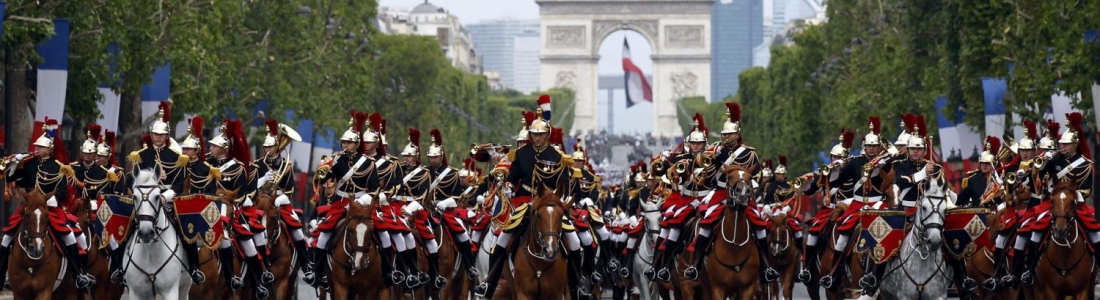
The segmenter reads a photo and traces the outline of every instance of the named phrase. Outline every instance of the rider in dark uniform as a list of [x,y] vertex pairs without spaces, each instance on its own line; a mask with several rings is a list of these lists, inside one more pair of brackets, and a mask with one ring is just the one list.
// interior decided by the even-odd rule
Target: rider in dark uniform
[[[294,260],[303,273],[312,273],[307,259],[305,235],[302,230],[303,225],[289,198],[295,193],[294,168],[293,162],[281,155],[292,141],[302,141],[300,135],[292,128],[273,119],[269,119],[265,121],[268,132],[262,145],[265,153],[263,157],[252,162],[253,172],[249,177],[252,181],[248,184],[253,189],[251,197],[255,198],[262,193],[270,193],[274,198],[274,204],[278,213],[287,229],[293,249],[300,259]],[[257,245],[258,251],[265,254],[266,245]],[[257,233],[267,235],[264,231]]]

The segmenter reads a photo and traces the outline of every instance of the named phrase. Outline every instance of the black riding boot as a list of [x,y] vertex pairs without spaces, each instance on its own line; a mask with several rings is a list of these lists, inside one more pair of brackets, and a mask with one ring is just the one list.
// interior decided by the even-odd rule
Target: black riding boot
[[816,276],[813,274],[817,272],[817,264],[818,260],[817,256],[818,252],[818,246],[806,245],[805,248],[804,261],[796,279],[803,283],[808,283],[812,282]]
[[395,268],[395,264],[401,264],[400,262],[394,260],[394,247],[381,248],[379,252],[381,259],[383,271],[383,279],[385,287],[391,287],[404,281],[405,277],[404,273],[400,271],[400,268]]
[[884,273],[886,268],[886,264],[875,264],[870,268],[871,272],[867,273],[860,279],[859,284],[862,290],[861,295],[869,296],[873,296],[876,294],[879,287],[880,280]]
[[756,241],[757,246],[761,259],[760,274],[760,278],[764,281],[761,283],[766,283],[775,281],[778,279],[779,275],[778,271],[771,267],[770,256],[767,250],[767,245],[768,243],[766,238],[758,238]]
[[651,266],[643,271],[643,276],[651,280],[657,280],[657,270],[661,269],[663,265],[665,251],[660,249],[667,241],[667,239],[659,237],[657,241],[654,245],[655,252],[654,259]]
[[272,275],[263,268],[262,262],[257,254],[256,256],[246,258],[246,263],[250,277],[253,281],[255,288],[255,296],[259,299],[267,299],[270,295],[270,289],[268,289],[269,282],[264,284],[264,273],[269,276]]
[[1028,246],[1027,256],[1027,260],[1024,272],[1020,277],[1022,283],[1030,285],[1034,283],[1035,275],[1034,270],[1036,266],[1041,255],[1038,253],[1039,243],[1028,241],[1027,248]]
[[256,245],[256,249],[259,254],[258,256],[264,264],[264,266],[269,266],[270,264],[269,257],[269,253],[266,246]]
[[500,279],[502,270],[506,263],[505,259],[507,255],[505,248],[498,245],[493,250],[489,259],[489,268],[486,280],[478,284],[474,291],[475,295],[479,296],[486,299],[492,299],[492,298]]
[[587,290],[586,281],[582,273],[582,266],[583,254],[579,251],[570,251],[568,255],[568,264],[567,268],[568,278],[568,283],[570,287],[570,293],[573,300],[588,300],[592,298],[592,296]]
[[993,276],[984,280],[982,284],[982,288],[988,291],[994,291],[998,289],[998,279],[1002,277],[1006,272],[1007,268],[1007,264],[1005,261],[1005,255],[1007,251],[1004,249],[999,248],[995,248],[993,256],[994,261],[995,269]]
[[623,278],[629,278],[632,270],[633,265],[633,261],[637,252],[637,248],[633,249],[627,249],[627,253],[625,254],[623,266],[619,270],[619,276]]
[[663,260],[661,268],[657,271],[657,279],[663,282],[670,282],[671,278],[671,273],[670,268],[675,269],[676,252],[679,242],[671,240],[666,240],[666,248],[663,252]]
[[948,260],[951,265],[954,272],[954,278],[963,278],[961,285],[961,289],[967,291],[967,294],[972,293],[977,287],[977,282],[966,274],[966,268],[964,260],[955,259],[949,257]]
[[428,271],[429,277],[434,279],[433,284],[435,289],[441,289],[446,286],[447,282],[446,278],[440,275],[438,269],[439,257],[439,253],[429,253],[427,256]]
[[692,259],[692,264],[685,270],[684,274],[686,278],[693,281],[697,280],[699,275],[698,268],[702,260],[706,254],[706,247],[709,247],[710,238],[702,235],[698,235],[693,246]]
[[299,241],[293,241],[292,244],[294,248],[295,253],[297,257],[296,260],[299,267],[303,272],[311,272],[313,267],[308,258],[306,242],[304,239]]
[[477,266],[475,257],[476,253],[473,251],[471,241],[466,241],[464,242],[457,242],[456,245],[460,255],[459,258],[461,259],[464,266],[468,271],[469,279],[477,279],[480,274],[480,270],[475,267]]
[[73,245],[66,246],[64,247],[68,257],[71,259],[76,272],[76,286],[78,290],[83,290],[95,284],[96,282],[94,278],[88,272],[86,255],[81,255],[79,252],[78,246],[75,242]]
[[600,241],[598,251],[598,262],[605,267],[602,271],[606,272],[609,275],[619,269],[619,262],[612,253],[615,251],[612,242],[608,241]]
[[[998,285],[1012,289],[1016,289],[1019,285],[1019,280],[1027,264],[1029,254],[1024,250],[1015,250],[1012,261],[1011,270],[1008,274],[1000,278]],[[1007,256],[1007,249],[1006,251],[1005,250]]]
[[582,247],[583,251],[583,264],[582,269],[584,274],[588,275],[592,279],[593,283],[599,283],[603,279],[602,275],[595,269],[596,257],[596,253],[597,249],[589,246]]
[[12,248],[8,247],[0,246],[0,285],[5,285],[7,273],[8,265],[8,259],[10,255],[11,249]]
[[190,271],[190,275],[192,282],[196,285],[200,285],[205,282],[206,278],[204,273],[201,270],[199,266],[198,249],[195,245],[190,243],[184,242],[182,246],[187,257],[188,261],[188,268]]
[[[123,270],[123,264],[125,249],[120,244],[120,247],[110,252],[109,267],[109,280],[113,283],[121,287],[125,287],[125,280]],[[6,263],[1,266],[6,272]]]
[[227,285],[231,290],[236,291],[243,287],[243,281],[241,277],[236,274],[234,267],[234,250],[231,248],[226,248],[222,249],[217,249],[218,253],[221,271]]
[[417,289],[422,285],[427,277],[426,273],[420,272],[418,267],[417,258],[415,250],[410,249],[398,253],[398,257],[402,259],[407,269],[407,274],[405,280],[406,288],[411,289]]

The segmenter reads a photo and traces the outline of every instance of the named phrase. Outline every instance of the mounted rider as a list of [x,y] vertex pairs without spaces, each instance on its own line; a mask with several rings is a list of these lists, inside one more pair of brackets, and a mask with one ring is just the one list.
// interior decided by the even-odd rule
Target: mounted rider
[[595,270],[597,247],[606,243],[604,236],[596,236],[600,239],[598,244],[593,238],[592,228],[602,229],[604,222],[596,201],[600,199],[602,177],[594,174],[594,169],[588,161],[588,156],[582,139],[578,138],[570,155],[573,162],[573,172],[581,174],[579,178],[575,177],[568,189],[571,194],[566,202],[573,203],[572,212],[569,216],[574,225],[576,233],[583,251],[582,273],[592,277],[592,283],[602,282],[602,274]]
[[[1042,200],[1042,191],[1035,188],[1037,186],[1032,177],[1043,162],[1042,156],[1053,155],[1055,141],[1052,135],[1058,134],[1060,124],[1050,119],[1046,125],[1047,131],[1043,138],[1038,139],[1037,124],[1028,120],[1023,120],[1025,137],[1018,142],[1017,150],[1020,160],[1016,170],[1012,171],[1012,175],[1005,173],[1006,177],[1012,176],[1016,178],[1016,185],[1027,187],[1027,192],[1030,196],[1026,204],[1026,209],[1019,209],[1020,203],[1006,207],[1006,212],[1001,218],[1002,229],[996,237],[994,255],[996,270],[993,276],[982,283],[984,288],[988,290],[996,290],[1002,286],[1016,287],[1018,276],[1022,274],[1025,263],[1027,244],[1031,237],[1031,224],[1034,223],[1035,209]],[[1013,227],[1015,230],[1015,242],[1013,246],[1017,254],[1013,256],[1012,272],[1009,273],[1006,264],[1007,251],[1005,249],[1010,241]],[[1037,156],[1037,149],[1043,153]]]
[[[763,204],[757,204],[763,214],[774,215],[777,211],[781,211],[785,213],[789,212],[791,206],[786,204],[791,198],[796,196],[797,188],[793,187],[790,183],[786,181],[787,169],[787,156],[779,155],[777,159],[778,163],[774,168],[772,182],[766,185],[763,198]],[[794,233],[794,239],[795,245],[803,245],[803,228],[801,222],[801,216],[796,214],[788,214],[787,225]]]
[[[408,138],[410,142],[402,151],[399,174],[403,174],[400,178],[392,197],[380,203],[382,214],[380,222],[376,222],[376,229],[381,239],[385,240],[381,253],[387,262],[392,255],[397,255],[397,271],[392,271],[392,264],[384,264],[385,284],[390,285],[405,282],[405,287],[409,289],[417,288],[423,283],[416,262],[415,247],[416,243],[408,223],[408,219],[404,212],[404,208],[411,205],[420,206],[419,201],[428,191],[432,180],[431,173],[427,167],[421,165],[420,154],[420,132],[415,128],[410,128]],[[424,279],[428,279],[427,274],[423,273]]]
[[[862,167],[848,168],[851,159],[849,155],[851,146],[854,141],[854,132],[844,130],[840,135],[838,143],[832,147],[829,153],[831,161],[814,172],[805,176],[799,180],[810,182],[801,185],[800,190],[807,195],[811,195],[822,189],[825,194],[822,205],[813,219],[806,242],[806,263],[798,276],[800,281],[809,282],[815,278],[812,272],[818,271],[817,258],[823,249],[818,244],[820,235],[827,225],[836,204],[853,198],[856,184],[859,180],[861,174],[855,171]],[[822,276],[819,280],[822,286],[828,288],[831,284],[832,274],[817,274]],[[839,243],[832,251],[839,257],[842,251]]]
[[[281,219],[289,232],[291,244],[298,258],[295,261],[304,272],[309,273],[312,266],[308,263],[306,251],[308,250],[302,229],[303,225],[301,220],[294,208],[289,197],[295,193],[294,168],[293,161],[282,156],[288,145],[293,141],[301,141],[302,139],[298,132],[289,126],[269,118],[265,122],[268,132],[264,139],[262,146],[265,156],[252,162],[253,170],[249,177],[252,181],[248,184],[253,190],[250,196],[253,200],[262,194],[271,193],[274,197],[274,204]],[[266,254],[263,250],[264,246],[260,246],[259,252]]]
[[[257,275],[251,277],[256,288],[255,292],[258,298],[266,298],[271,290],[274,277],[267,269],[261,257],[266,254],[260,244],[265,242],[262,238],[264,228],[250,195],[254,186],[249,185],[250,161],[250,151],[239,120],[233,120],[225,119],[220,135],[215,137],[208,142],[211,155],[210,165],[217,169],[220,176],[218,182],[218,192],[223,201],[234,206],[234,215],[229,217],[232,221],[233,232],[238,246],[245,256],[245,263],[248,269],[248,274]],[[239,286],[240,278],[234,275],[230,286]]]
[[[93,203],[104,188],[109,188],[113,186],[111,183],[119,181],[118,174],[107,170],[104,166],[98,164],[96,154],[97,147],[102,138],[100,125],[92,123],[88,125],[87,132],[87,137],[80,148],[80,160],[70,164],[74,171],[76,182],[76,186],[80,188],[80,197],[86,205]],[[73,207],[68,207],[68,209],[76,209]]]
[[381,198],[386,196],[379,191],[379,183],[374,158],[361,154],[361,138],[367,115],[361,112],[352,112],[352,119],[349,123],[349,128],[340,137],[342,151],[329,160],[324,161],[318,169],[315,176],[315,180],[322,183],[324,188],[335,188],[335,192],[330,195],[324,195],[324,202],[327,206],[327,211],[317,228],[319,232],[313,257],[314,273],[314,285],[326,287],[329,281],[325,275],[327,263],[329,244],[332,240],[332,236],[347,210],[351,201],[355,201],[365,206],[372,204],[376,196]]
[[[449,166],[443,146],[443,141],[441,133],[438,129],[431,129],[430,135],[432,143],[428,148],[427,155],[429,163],[427,167],[433,180],[428,187],[425,203],[434,204],[435,210],[440,213],[449,210],[453,211],[458,205],[456,196],[461,193],[463,187],[459,170]],[[428,276],[435,289],[442,289],[448,281],[438,273],[438,255],[439,245],[432,227],[435,222],[431,213],[418,204],[406,206],[405,212],[412,217],[427,250]],[[446,230],[457,232],[465,229],[461,225],[461,220],[456,220],[453,213],[451,218],[446,219],[443,225],[447,226]],[[451,238],[462,237],[458,235]],[[472,275],[476,278],[476,272]]]
[[[6,177],[5,184],[13,181],[15,186],[29,193],[37,192],[46,195],[53,194],[47,201],[49,226],[55,237],[63,243],[65,256],[71,259],[76,272],[75,276],[77,289],[86,289],[95,284],[95,278],[88,274],[87,267],[86,245],[82,245],[78,240],[84,241],[78,228],[71,227],[68,223],[70,213],[64,209],[72,204],[67,186],[76,181],[75,173],[72,167],[63,162],[67,160],[61,138],[57,135],[59,124],[57,120],[46,117],[43,122],[42,129],[43,134],[35,139],[33,153],[24,153],[16,154],[0,160],[0,177]],[[22,222],[22,205],[19,205],[9,219],[9,223],[3,230],[4,234],[0,247],[0,284],[7,275],[8,260],[11,250],[11,244]]]
[[[486,298],[491,298],[501,275],[507,253],[513,234],[525,232],[527,224],[526,215],[536,189],[535,184],[546,185],[549,190],[554,190],[559,180],[568,180],[572,158],[566,156],[559,150],[550,146],[549,142],[551,113],[550,96],[542,95],[538,100],[539,107],[536,113],[537,119],[531,122],[528,130],[530,142],[517,149],[509,160],[510,164],[506,175],[506,183],[510,184],[513,194],[509,200],[513,210],[505,224],[490,258],[490,268],[487,279],[479,284],[475,289],[475,295]],[[576,280],[579,272],[570,264],[569,271],[570,283]],[[570,251],[569,261],[579,261],[579,252]],[[582,299],[587,299],[592,296],[582,289],[577,292]]]

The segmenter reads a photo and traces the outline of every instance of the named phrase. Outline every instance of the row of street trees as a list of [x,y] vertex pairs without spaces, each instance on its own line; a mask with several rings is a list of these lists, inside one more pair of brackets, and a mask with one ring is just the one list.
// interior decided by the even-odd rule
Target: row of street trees
[[[34,103],[33,88],[27,76],[42,59],[36,55],[35,46],[53,35],[53,19],[69,19],[72,25],[66,113],[79,129],[101,116],[96,104],[103,98],[95,88],[106,83],[121,95],[119,130],[124,134],[123,151],[134,150],[145,127],[141,115],[141,86],[149,82],[155,66],[171,64],[171,98],[174,102],[173,118],[180,120],[185,113],[207,116],[208,120],[231,112],[245,119],[255,118],[251,110],[262,101],[271,101],[268,116],[283,117],[282,111],[293,108],[296,118],[314,119],[317,129],[329,127],[339,131],[346,129],[350,110],[381,113],[388,118],[391,151],[404,146],[406,127],[416,126],[426,133],[422,143],[426,146],[428,129],[441,128],[448,147],[456,158],[472,142],[498,141],[513,137],[518,130],[521,108],[534,108],[534,97],[518,95],[509,98],[489,90],[484,76],[468,74],[450,66],[435,37],[379,34],[374,25],[378,1],[273,0],[217,1],[179,0],[8,0],[2,41],[7,56],[3,63],[11,104],[8,150],[26,149],[30,140]],[[557,90],[561,102],[571,103],[572,92]],[[118,48],[117,54],[108,53],[108,45]],[[280,120],[292,124],[298,120]]]

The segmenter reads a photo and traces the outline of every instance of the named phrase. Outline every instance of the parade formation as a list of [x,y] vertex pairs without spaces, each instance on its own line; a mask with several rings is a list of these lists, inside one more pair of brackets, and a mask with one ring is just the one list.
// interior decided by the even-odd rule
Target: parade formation
[[[514,117],[522,123],[514,145],[491,141],[467,147],[449,144],[440,129],[410,128],[406,134],[387,134],[385,115],[352,111],[337,154],[324,158],[302,190],[293,175],[297,166],[288,158],[290,142],[303,139],[292,127],[271,118],[265,121],[262,149],[255,160],[240,120],[225,119],[214,125],[197,115],[188,119],[187,135],[178,140],[170,135],[171,102],[163,102],[138,151],[118,154],[115,133],[90,124],[75,160],[69,160],[53,119],[47,119],[31,151],[0,159],[6,198],[16,204],[0,244],[0,272],[17,298],[73,298],[84,293],[95,299],[152,299],[203,298],[290,299],[296,296],[298,279],[334,299],[396,299],[408,294],[417,299],[630,299],[748,299],[772,296],[790,299],[797,281],[813,295],[824,292],[828,298],[942,299],[951,287],[963,298],[1080,299],[1090,292],[1095,264],[1100,258],[1100,226],[1089,203],[1094,172],[1082,131],[1083,115],[1068,113],[1066,123],[1024,121],[1025,137],[1019,140],[986,137],[976,170],[967,172],[958,191],[947,182],[945,165],[933,158],[932,139],[922,114],[904,114],[895,141],[882,135],[883,120],[872,115],[860,141],[853,131],[843,131],[828,153],[831,160],[808,174],[788,174],[787,157],[762,158],[743,136],[740,105],[728,102],[725,120],[705,120],[697,113],[679,145],[632,165],[621,183],[604,182],[591,165],[583,137],[567,144],[562,128],[552,125],[549,95],[537,99],[538,110]],[[292,200],[305,192],[317,215],[309,221]],[[219,133],[208,140],[202,133],[212,124]],[[399,154],[386,153],[392,140],[398,140]],[[801,199],[820,199],[807,208]],[[721,127],[712,133],[707,122]]]

